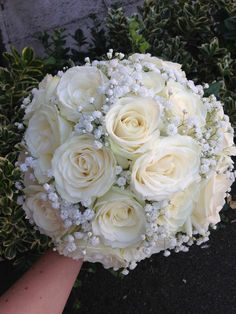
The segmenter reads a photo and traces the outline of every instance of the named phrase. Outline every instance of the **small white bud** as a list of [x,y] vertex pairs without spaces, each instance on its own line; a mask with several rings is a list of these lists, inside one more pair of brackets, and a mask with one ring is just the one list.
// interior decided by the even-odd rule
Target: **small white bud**
[[128,275],[129,273],[130,272],[126,269],[124,269],[121,273],[124,275]]
[[163,255],[166,257],[170,256],[171,252],[167,250],[165,251],[164,251]]

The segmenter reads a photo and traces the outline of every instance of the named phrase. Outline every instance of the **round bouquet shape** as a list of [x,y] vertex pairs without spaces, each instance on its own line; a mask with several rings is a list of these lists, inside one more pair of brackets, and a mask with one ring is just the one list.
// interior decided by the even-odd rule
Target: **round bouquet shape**
[[26,129],[22,143],[22,150],[18,163],[22,172],[23,194],[19,199],[30,222],[36,226],[40,232],[52,238],[55,248],[59,253],[74,259],[82,258],[86,261],[102,263],[106,268],[123,269],[124,274],[135,267],[139,261],[161,251],[168,257],[170,250],[187,251],[194,242],[200,244],[208,240],[210,231],[220,220],[219,214],[234,178],[231,156],[236,154],[233,139],[233,132],[228,116],[224,114],[222,103],[213,95],[204,98],[204,90],[207,86],[195,85],[193,81],[187,79],[179,64],[165,61],[149,54],[134,54],[126,59],[123,54],[110,50],[105,61],[92,61],[86,58],[86,64],[59,71],[55,76],[47,75],[39,85],[23,103],[25,108],[24,124]]

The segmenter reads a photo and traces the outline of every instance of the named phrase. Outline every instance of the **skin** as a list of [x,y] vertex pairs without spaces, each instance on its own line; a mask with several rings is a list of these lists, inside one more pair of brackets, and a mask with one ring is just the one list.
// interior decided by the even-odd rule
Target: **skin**
[[50,250],[37,261],[13,286],[0,297],[0,314],[60,314],[62,313],[76,278],[80,271],[83,262],[82,260],[74,261],[73,259],[62,256],[57,253]]

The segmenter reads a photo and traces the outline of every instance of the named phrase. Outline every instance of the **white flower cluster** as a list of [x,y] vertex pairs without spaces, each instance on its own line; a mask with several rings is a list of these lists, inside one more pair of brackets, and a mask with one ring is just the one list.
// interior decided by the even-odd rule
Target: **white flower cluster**
[[[76,66],[58,72],[56,76],[47,75],[21,106],[25,109],[24,124],[26,129],[23,141],[24,149],[19,158],[18,165],[22,172],[24,188],[18,181],[15,186],[24,192],[24,197],[19,197],[19,202],[23,207],[29,220],[43,233],[51,237],[59,253],[76,259],[83,258],[91,262],[101,262],[106,268],[123,269],[123,273],[127,274],[129,269],[134,269],[139,261],[155,253],[163,251],[164,256],[169,256],[172,249],[176,252],[185,251],[195,242],[199,245],[209,240],[209,228],[215,226],[220,220],[219,213],[224,203],[224,198],[234,180],[233,165],[230,155],[236,155],[233,139],[233,131],[228,118],[224,113],[222,103],[213,96],[204,97],[204,88],[187,79],[179,64],[165,61],[147,54],[134,54],[127,59],[120,53],[114,54],[111,48],[107,55],[108,61],[91,61],[87,57],[85,66]],[[17,123],[18,127],[22,128],[22,123]]]

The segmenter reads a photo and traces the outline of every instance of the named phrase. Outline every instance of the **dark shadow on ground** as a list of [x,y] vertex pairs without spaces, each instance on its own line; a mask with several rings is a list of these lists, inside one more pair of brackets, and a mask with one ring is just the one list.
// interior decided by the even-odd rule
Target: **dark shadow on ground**
[[[236,314],[236,210],[229,210],[227,214],[231,222],[212,233],[207,248],[201,248],[197,246],[193,246],[188,253],[173,253],[167,259],[160,254],[142,262],[127,276],[122,279],[117,278],[97,264],[95,273],[90,273],[83,268],[79,278],[82,284],[78,291],[74,290],[67,307],[66,314],[147,314],[151,313],[160,314]],[[0,294],[12,284],[19,274],[15,273],[9,262],[0,262]],[[81,305],[79,310],[73,311],[71,305],[75,299],[75,294]]]
[[82,286],[78,291],[78,295],[81,302],[80,310],[76,313],[85,314],[144,314],[149,313],[162,314],[182,314],[225,313],[230,314],[236,313],[236,210],[229,212],[231,221],[226,227],[222,227],[218,230],[212,233],[208,248],[192,247],[188,253],[173,253],[170,257],[166,258],[159,254],[154,256],[149,260],[141,262],[136,269],[123,279],[116,278],[100,266],[94,275],[86,272],[81,273]]

